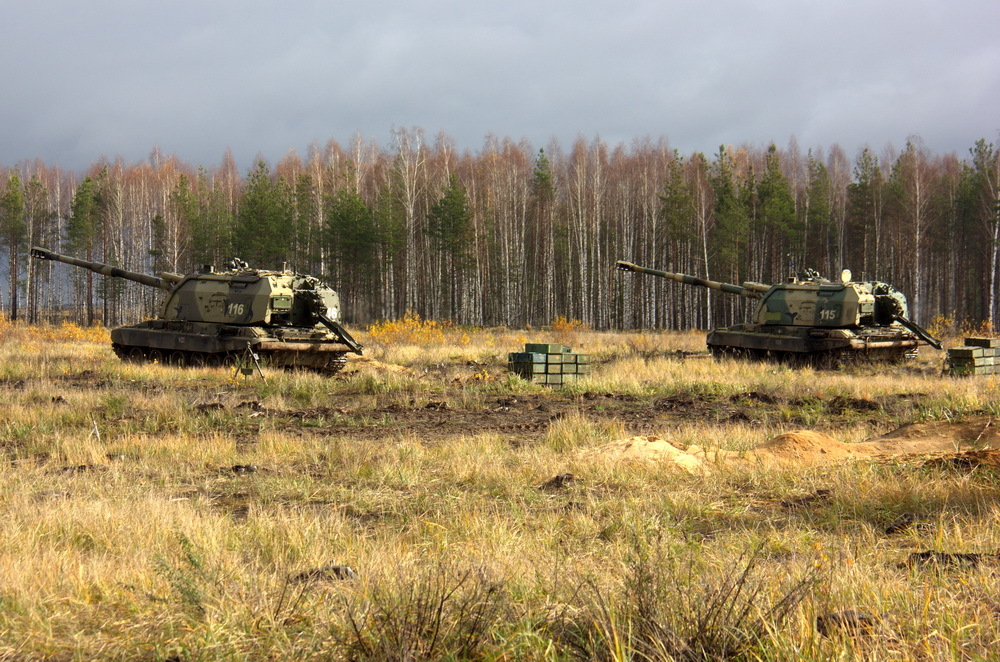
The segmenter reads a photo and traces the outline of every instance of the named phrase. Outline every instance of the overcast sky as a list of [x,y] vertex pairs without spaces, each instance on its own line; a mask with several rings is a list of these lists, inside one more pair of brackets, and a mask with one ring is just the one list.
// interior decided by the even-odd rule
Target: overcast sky
[[627,144],[644,137],[663,138],[683,153],[716,151],[720,144],[787,145],[793,135],[803,150],[840,144],[852,159],[860,147],[903,146],[910,135],[919,135],[930,150],[964,155],[979,137],[995,143],[1000,135],[1000,2],[993,0],[410,0],[251,1],[247,0],[38,0],[4,3],[0,25],[3,100],[0,104],[0,166],[36,158],[77,171],[105,156],[133,163],[145,160],[154,147],[194,165],[217,166],[230,148],[244,173],[258,154],[273,164],[294,149],[304,157],[311,143],[350,143],[357,134],[388,147],[394,128],[420,127],[430,139],[444,131],[460,148],[478,152],[490,134],[544,147],[554,138],[567,148],[579,137]]

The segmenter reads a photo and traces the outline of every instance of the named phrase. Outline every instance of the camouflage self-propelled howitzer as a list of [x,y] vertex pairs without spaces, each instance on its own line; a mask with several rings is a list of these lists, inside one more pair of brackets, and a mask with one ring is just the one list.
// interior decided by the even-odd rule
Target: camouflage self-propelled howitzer
[[158,319],[112,329],[111,336],[114,351],[121,359],[135,362],[154,361],[176,365],[219,365],[239,360],[249,349],[272,366],[309,369],[329,374],[339,371],[346,363],[348,353],[362,354],[362,348],[339,323],[339,295],[314,277],[291,272],[251,269],[241,260],[234,260],[229,271],[217,272],[208,267],[192,274],[162,273],[156,276],[128,271],[106,264],[76,259],[36,247],[31,249],[32,258],[68,263],[108,276],[130,280],[168,291]]
[[701,279],[692,276],[641,267],[625,261],[617,261],[617,267],[623,270],[648,274],[758,300],[752,322],[711,330],[707,337],[708,348],[714,356],[736,356],[759,359],[802,361],[821,366],[834,365],[844,359],[860,358],[878,361],[897,361],[915,357],[921,342],[940,349],[941,343],[907,317],[908,311],[906,296],[887,283],[876,281],[851,281],[850,271],[845,270],[839,283],[831,282],[812,270],[779,284],[769,285],[749,281],[739,285]]

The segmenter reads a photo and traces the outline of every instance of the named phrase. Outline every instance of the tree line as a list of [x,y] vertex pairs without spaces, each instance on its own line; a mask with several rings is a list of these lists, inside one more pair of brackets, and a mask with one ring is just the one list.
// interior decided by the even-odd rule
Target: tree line
[[644,139],[627,146],[580,138],[567,151],[555,141],[543,149],[491,136],[478,152],[459,151],[446,134],[428,140],[421,129],[396,129],[387,147],[359,137],[347,145],[312,146],[304,159],[293,152],[273,166],[260,159],[243,175],[228,152],[217,168],[195,167],[154,150],[145,162],[127,165],[121,160],[102,160],[78,175],[38,161],[0,167],[0,234],[7,269],[0,308],[9,318],[37,321],[60,319],[115,325],[157,315],[160,291],[62,264],[28,259],[32,244],[143,273],[191,271],[203,264],[223,267],[237,256],[262,269],[290,268],[321,277],[341,292],[346,321],[356,324],[401,317],[406,312],[473,325],[540,326],[562,316],[600,328],[704,328],[743,320],[747,309],[741,298],[613,270],[616,259],[726,282],[776,282],[808,267],[834,279],[846,267],[859,279],[889,282],[909,296],[912,317],[926,324],[936,314],[996,322],[1000,306],[996,296],[1000,251],[1000,147],[982,139],[964,155],[931,153],[916,136],[902,148],[861,149],[852,161],[840,147],[802,152],[793,139],[787,147],[722,146],[713,154],[680,155],[663,140]]

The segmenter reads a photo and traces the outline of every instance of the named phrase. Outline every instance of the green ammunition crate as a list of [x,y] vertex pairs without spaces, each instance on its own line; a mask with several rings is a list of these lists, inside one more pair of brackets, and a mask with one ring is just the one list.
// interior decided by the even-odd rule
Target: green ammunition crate
[[546,363],[546,356],[544,353],[526,352],[516,352],[508,354],[508,360],[513,363]]
[[948,350],[948,356],[951,358],[976,358],[984,356],[984,348],[973,346],[960,346]]
[[516,374],[527,375],[538,373],[544,373],[546,369],[546,364],[542,363],[510,363],[508,366],[510,371],[516,373]]
[[549,385],[558,385],[577,380],[582,375],[590,374],[591,368],[591,356],[587,354],[574,354],[568,346],[552,343],[525,343],[525,352],[512,352],[508,354],[508,367],[511,372],[533,383]]
[[949,362],[953,365],[959,365],[969,367],[986,367],[995,365],[996,360],[995,357],[977,357],[973,358],[957,357],[951,357]]
[[549,354],[559,354],[571,352],[570,348],[558,343],[551,344],[539,343],[527,343],[525,346],[525,352]]
[[969,338],[965,338],[964,342],[966,346],[975,346],[987,348],[1000,348],[1000,338],[989,338],[971,337]]
[[949,366],[948,373],[955,376],[982,375],[991,375],[998,374],[998,366],[988,366],[960,365],[953,364]]

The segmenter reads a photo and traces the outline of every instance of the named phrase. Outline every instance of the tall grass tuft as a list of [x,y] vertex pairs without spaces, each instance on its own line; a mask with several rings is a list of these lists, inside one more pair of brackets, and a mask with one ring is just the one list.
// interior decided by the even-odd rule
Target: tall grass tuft
[[390,580],[369,585],[360,599],[346,605],[346,629],[341,636],[341,643],[350,660],[413,660],[474,659],[481,656],[499,624],[506,620],[508,603],[502,583],[491,581],[483,568],[455,568],[440,560],[436,566],[413,572],[400,567]]
[[180,550],[179,559],[172,561],[164,557],[158,557],[153,564],[158,574],[167,581],[173,592],[175,597],[186,611],[199,619],[204,617],[207,588],[215,582],[207,569],[204,556],[192,540],[183,534],[177,534],[177,540]]
[[621,422],[613,420],[609,421],[591,421],[586,415],[576,412],[554,421],[550,424],[545,443],[552,449],[558,452],[564,452],[601,443],[606,443],[625,436],[624,427]]
[[767,560],[762,545],[742,555],[728,572],[705,567],[690,552],[685,561],[678,561],[658,538],[652,545],[642,540],[635,540],[622,585],[616,592],[591,581],[587,583],[591,600],[586,609],[588,626],[576,631],[568,627],[570,646],[581,659],[612,660],[665,660],[704,661],[743,659],[766,659],[768,642],[789,623],[799,604],[811,594],[816,584],[814,571],[807,572],[800,578],[781,583],[762,572],[762,562]]

